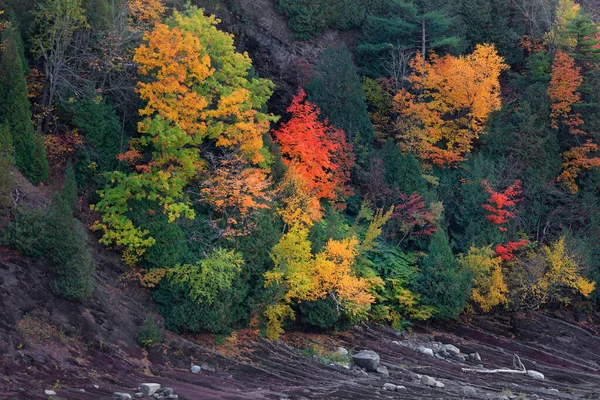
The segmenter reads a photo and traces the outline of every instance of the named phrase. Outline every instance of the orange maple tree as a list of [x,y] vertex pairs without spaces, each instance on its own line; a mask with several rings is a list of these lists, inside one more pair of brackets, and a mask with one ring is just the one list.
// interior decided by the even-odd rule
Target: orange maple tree
[[299,93],[294,98],[287,111],[292,114],[292,118],[275,132],[275,137],[280,145],[285,164],[307,183],[308,190],[318,198],[335,201],[352,193],[348,184],[351,169],[354,163],[355,157],[352,151],[352,145],[346,141],[345,132],[330,125],[327,120],[321,121],[319,117],[320,111],[318,107],[306,100],[306,95],[303,89],[299,89]]
[[154,25],[160,22],[166,10],[164,5],[161,0],[130,0],[127,5],[131,19],[140,24],[149,25]]
[[440,166],[453,164],[462,160],[465,154],[471,151],[473,141],[477,139],[482,132],[491,112],[501,108],[499,75],[508,67],[493,45],[478,45],[472,54],[458,57],[450,55],[440,57],[432,52],[427,62],[420,53],[411,62],[413,73],[409,79],[413,87],[413,93],[402,88],[394,98],[395,106],[403,118],[399,119],[397,125],[401,142],[406,149],[417,154],[421,159]]
[[[568,128],[571,135],[583,136],[588,134],[581,127],[584,123],[581,115],[573,110],[575,105],[582,103],[582,99],[578,89],[584,83],[580,67],[576,66],[575,60],[569,55],[561,51],[557,51],[553,64],[550,83],[548,89],[548,93],[551,100],[551,121],[553,129],[558,129],[561,121]],[[600,165],[600,157],[595,157],[591,154],[598,152],[600,148],[589,138],[585,143],[578,145],[563,153],[563,170],[557,179],[564,183],[571,193],[575,194],[579,190],[576,180],[582,170],[589,170]]]

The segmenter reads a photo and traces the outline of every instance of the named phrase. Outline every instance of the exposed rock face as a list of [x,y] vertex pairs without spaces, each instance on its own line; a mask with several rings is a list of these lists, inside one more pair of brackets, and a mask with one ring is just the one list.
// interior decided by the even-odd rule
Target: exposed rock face
[[370,350],[363,350],[352,356],[352,358],[355,364],[365,369],[370,372],[377,372],[377,368],[379,367],[380,359],[379,355],[375,352]]

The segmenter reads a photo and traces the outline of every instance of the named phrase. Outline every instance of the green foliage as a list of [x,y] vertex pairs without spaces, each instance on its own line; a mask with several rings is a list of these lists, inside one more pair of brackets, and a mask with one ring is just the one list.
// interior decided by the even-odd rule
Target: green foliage
[[415,285],[416,291],[422,295],[423,304],[432,307],[436,310],[435,317],[442,319],[450,319],[458,317],[463,310],[466,302],[470,295],[472,276],[470,271],[462,269],[450,247],[447,234],[443,229],[438,229],[431,240],[426,257],[422,262],[420,274],[416,280]]
[[317,63],[314,68],[308,88],[309,101],[314,103],[320,108],[322,115],[328,119],[331,124],[345,131],[348,141],[354,143],[356,152],[360,161],[362,152],[371,145],[374,135],[374,130],[368,112],[361,81],[352,59],[352,55],[346,46],[330,47],[322,52]]
[[411,194],[415,192],[424,195],[428,192],[426,182],[421,173],[421,167],[415,156],[411,153],[402,153],[401,148],[390,139],[385,144],[379,153],[379,155],[384,163],[384,176],[386,183],[396,190],[397,193]]
[[136,336],[136,339],[139,344],[144,347],[151,347],[162,342],[163,340],[163,334],[155,319],[153,315],[150,315],[145,318],[143,325],[139,329]]
[[14,211],[12,221],[4,227],[3,235],[0,235],[4,244],[10,246],[26,256],[34,258],[40,258],[46,253],[46,225],[45,214],[40,211],[31,211],[27,212],[19,208]]
[[325,29],[330,27],[345,30],[358,27],[363,21],[368,10],[368,1],[362,0],[277,0],[277,8],[288,17],[288,24],[293,31],[295,36],[300,39],[309,39],[319,34]]
[[309,301],[301,302],[299,305],[301,320],[303,324],[324,329],[329,329],[335,326],[339,322],[341,317],[337,309],[335,301],[329,297],[328,297],[314,301]]
[[12,205],[11,193],[13,185],[13,179],[11,169],[13,158],[12,138],[10,133],[10,129],[5,123],[0,126],[0,209],[7,208]]
[[231,289],[233,281],[237,278],[244,263],[243,259],[240,255],[233,251],[228,251],[224,249],[216,249],[203,260],[199,261],[196,265],[183,265],[173,268],[168,271],[168,277],[175,283],[185,285],[189,288],[189,295],[196,301],[210,305],[214,303],[219,293]]
[[69,206],[74,213],[79,209],[79,201],[77,185],[75,173],[73,166],[69,161],[66,167],[63,184],[62,195],[65,201]]
[[13,26],[9,26],[2,31],[2,50],[0,58],[0,118],[10,129],[13,139],[16,166],[33,184],[37,185],[48,178],[49,169],[42,138],[35,132],[31,114],[24,68],[25,62],[22,42],[18,30]]

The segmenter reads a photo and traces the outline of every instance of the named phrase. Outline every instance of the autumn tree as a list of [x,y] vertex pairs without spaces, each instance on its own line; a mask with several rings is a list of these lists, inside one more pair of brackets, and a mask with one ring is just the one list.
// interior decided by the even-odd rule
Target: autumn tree
[[321,121],[319,108],[306,100],[306,95],[302,88],[294,98],[287,111],[292,114],[290,120],[284,124],[274,133],[280,147],[284,162],[293,173],[301,177],[306,182],[309,193],[320,199],[326,199],[334,202],[342,199],[352,193],[349,185],[350,171],[354,162],[354,157],[351,144],[347,143],[344,132],[330,125],[327,120]]
[[[221,177],[206,169],[210,166],[203,157],[204,143],[220,148],[223,154],[237,154],[236,164],[213,163],[221,168],[231,166],[241,172],[240,162],[250,168],[261,168],[265,161],[262,137],[268,130],[271,117],[259,111],[271,94],[272,83],[264,79],[249,77],[251,61],[247,54],[235,52],[233,36],[218,30],[215,26],[219,21],[213,16],[204,16],[202,10],[192,7],[182,14],[176,11],[166,24],[157,24],[145,37],[146,42],[136,50],[135,58],[141,75],[149,78],[137,86],[140,96],[147,104],[139,113],[143,118],[138,127],[141,137],[131,141],[129,150],[119,157],[134,166],[134,172],[128,173],[117,171],[106,175],[111,183],[100,192],[102,199],[94,208],[102,213],[102,220],[95,224],[95,228],[104,231],[102,243],[122,247],[129,262],[135,262],[155,240],[136,226],[129,213],[132,202],[146,199],[156,203],[171,223],[181,216],[194,219],[193,203],[187,198],[185,188],[205,173],[209,176],[208,193],[218,208],[226,193],[214,193],[215,188],[228,190]],[[217,152],[209,154],[211,158],[220,157]],[[256,178],[256,174],[247,174],[251,180]],[[242,197],[236,204],[244,206]]]
[[473,273],[473,288],[471,291],[471,300],[477,304],[484,312],[489,312],[493,307],[506,303],[508,288],[505,282],[502,267],[502,260],[490,247],[478,248],[472,247],[467,254],[458,259],[461,265]]
[[440,57],[432,53],[428,61],[419,53],[411,63],[413,73],[409,79],[413,86],[413,93],[403,89],[394,98],[395,104],[402,117],[398,123],[398,137],[406,149],[418,155],[422,160],[439,166],[455,164],[463,159],[465,154],[470,152],[474,142],[483,132],[486,123],[492,111],[499,110],[501,105],[499,75],[507,67],[493,45],[478,45],[472,54],[456,57],[449,55]]
[[558,180],[564,183],[571,193],[576,194],[579,188],[576,181],[581,172],[600,166],[600,158],[592,155],[600,150],[596,144],[590,139],[583,141],[578,138],[588,135],[582,128],[584,122],[581,115],[573,109],[582,103],[582,97],[578,90],[583,83],[581,68],[577,66],[574,59],[566,53],[557,50],[552,68],[551,78],[548,90],[549,96],[552,102],[551,109],[552,127],[557,130],[561,125],[565,126],[570,134],[575,136],[578,144],[563,154],[563,172],[559,175]]

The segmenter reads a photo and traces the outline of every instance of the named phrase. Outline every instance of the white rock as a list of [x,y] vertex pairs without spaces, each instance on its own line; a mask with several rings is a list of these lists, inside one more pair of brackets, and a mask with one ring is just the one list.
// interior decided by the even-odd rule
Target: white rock
[[391,391],[395,391],[397,390],[397,386],[393,384],[389,383],[385,383],[383,386],[383,390]]
[[99,385],[94,384],[93,386],[95,389],[99,389]]
[[340,355],[343,356],[347,356],[348,354],[348,350],[342,347],[338,347],[336,352]]
[[421,378],[421,383],[425,385],[435,387],[437,382],[435,379],[425,375],[424,374]]
[[421,347],[417,347],[416,350],[423,353],[433,357],[434,355],[433,349],[420,346]]
[[197,365],[193,365],[190,370],[193,373],[199,373],[201,371],[201,367]]
[[144,396],[151,396],[161,388],[161,385],[157,383],[142,383],[139,390],[143,393]]
[[528,370],[526,374],[531,377],[535,379],[539,379],[542,380],[545,378],[543,374],[539,372],[532,370]]
[[457,347],[451,344],[446,344],[441,347],[447,352],[452,355],[456,355],[455,356],[460,354],[460,349]]
[[55,396],[56,394],[57,393],[53,390],[45,390],[45,394],[48,396]]
[[435,385],[436,387],[440,388],[444,388],[445,386],[445,384],[441,382],[437,381],[436,380]]
[[402,391],[406,391],[406,387],[404,386],[396,386],[396,391],[400,392]]
[[550,389],[548,389],[548,392],[551,393],[558,394],[559,392],[559,390],[554,388]]

